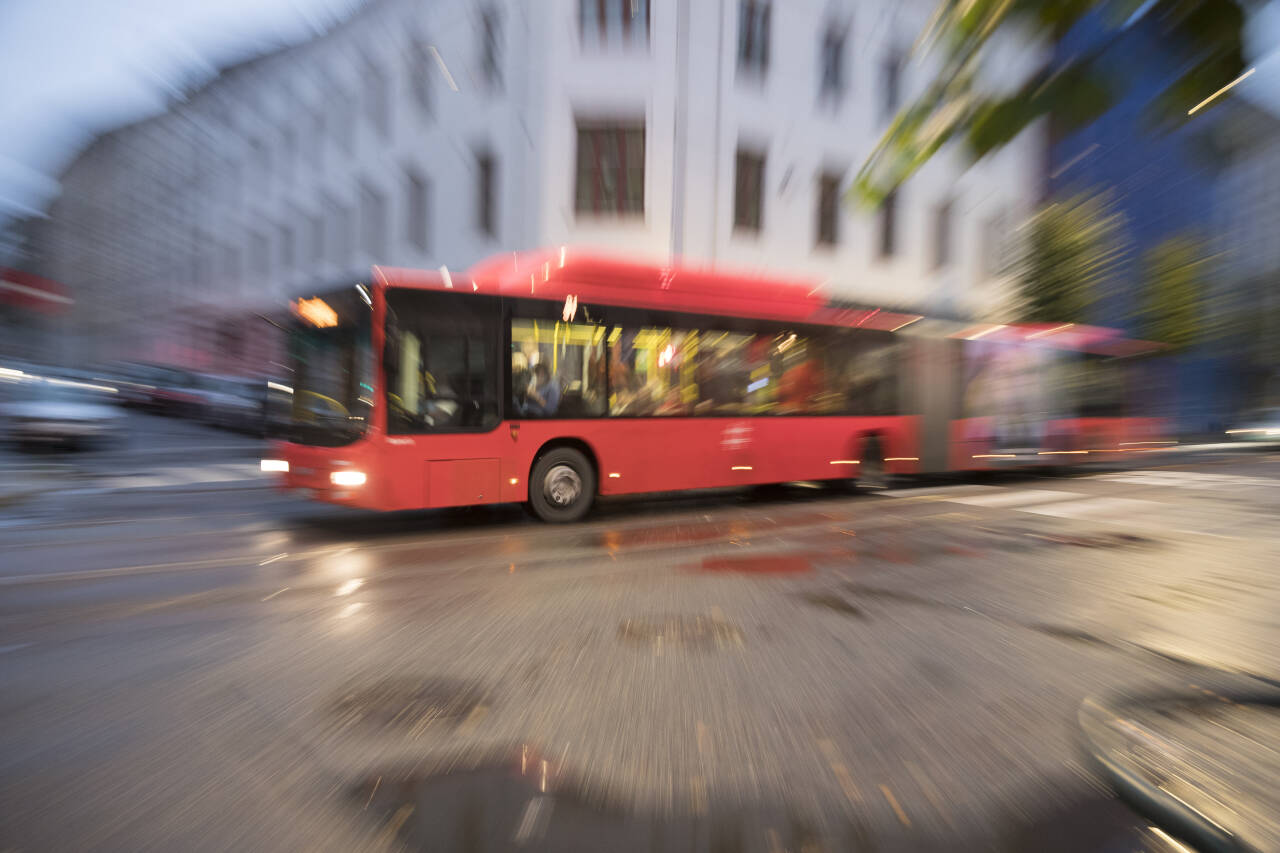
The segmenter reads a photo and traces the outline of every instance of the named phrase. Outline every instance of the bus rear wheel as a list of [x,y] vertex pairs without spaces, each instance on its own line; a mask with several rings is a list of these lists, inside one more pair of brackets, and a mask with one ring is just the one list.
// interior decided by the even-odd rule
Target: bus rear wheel
[[857,481],[857,489],[862,490],[878,490],[885,489],[888,485],[888,476],[885,470],[885,466],[882,447],[879,438],[873,435],[866,438],[863,444],[862,449]]
[[558,523],[575,521],[581,518],[591,509],[596,493],[596,476],[593,466],[580,451],[568,447],[560,447],[552,450],[540,457],[534,465],[530,481],[529,504],[535,515],[543,521]]

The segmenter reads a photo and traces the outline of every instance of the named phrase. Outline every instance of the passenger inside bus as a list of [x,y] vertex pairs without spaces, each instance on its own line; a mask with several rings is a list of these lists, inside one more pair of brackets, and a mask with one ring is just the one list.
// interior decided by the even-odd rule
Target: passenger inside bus
[[555,415],[560,403],[561,395],[560,381],[558,377],[554,377],[544,363],[540,362],[533,367],[533,379],[529,386],[522,410],[524,414],[547,417]]
[[803,358],[785,370],[779,382],[778,397],[778,411],[786,413],[805,413],[813,411],[824,386],[821,366],[815,358]]

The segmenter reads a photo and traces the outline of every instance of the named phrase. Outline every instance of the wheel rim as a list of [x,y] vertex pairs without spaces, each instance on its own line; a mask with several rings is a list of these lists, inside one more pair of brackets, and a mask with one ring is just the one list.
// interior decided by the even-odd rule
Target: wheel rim
[[562,464],[551,468],[545,477],[543,490],[546,497],[553,504],[560,507],[568,507],[578,500],[582,493],[582,480],[576,471],[570,466]]

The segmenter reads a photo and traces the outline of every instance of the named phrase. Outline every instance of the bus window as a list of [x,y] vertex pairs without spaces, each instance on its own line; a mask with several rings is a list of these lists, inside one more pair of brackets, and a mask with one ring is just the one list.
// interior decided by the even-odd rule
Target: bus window
[[696,370],[699,356],[699,337],[698,332],[659,327],[632,329],[614,326],[609,333],[609,413],[615,416],[675,416],[692,414],[697,400]]
[[455,305],[442,303],[439,295],[390,291],[388,297],[391,319],[387,327],[387,357],[384,364],[386,374],[389,433],[459,432],[492,429],[499,421],[496,372],[493,355],[496,351],[496,327],[485,319],[448,310]]
[[605,326],[557,321],[513,318],[511,324],[512,416],[517,417],[547,417],[570,418],[594,417],[603,414],[605,403]]
[[697,401],[695,407],[695,414],[741,414],[745,412],[749,395],[751,369],[747,360],[747,351],[755,339],[754,335],[732,332],[710,331],[703,334],[705,343],[698,355],[695,371]]
[[830,392],[825,349],[821,342],[788,330],[756,334],[718,330],[696,331],[660,327],[612,328],[609,335],[609,414],[620,416],[820,414],[839,412],[843,397]]
[[825,387],[817,402],[817,410],[822,413],[840,413],[863,416],[895,415],[899,413],[899,344],[892,336],[875,332],[855,330],[851,332],[833,334],[824,349],[826,361]]

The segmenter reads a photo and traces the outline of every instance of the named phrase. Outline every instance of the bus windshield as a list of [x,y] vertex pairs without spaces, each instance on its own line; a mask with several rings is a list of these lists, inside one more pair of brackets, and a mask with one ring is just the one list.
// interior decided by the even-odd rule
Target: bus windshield
[[289,352],[293,381],[288,438],[295,443],[326,446],[338,446],[351,443],[363,435],[367,427],[373,399],[373,362],[371,342],[371,310],[364,297],[369,293],[354,287],[295,302],[295,327],[291,336]]

